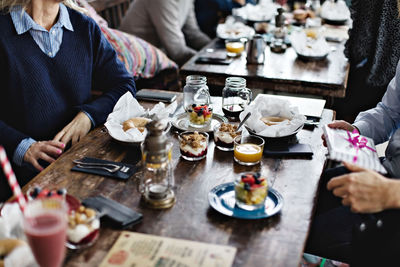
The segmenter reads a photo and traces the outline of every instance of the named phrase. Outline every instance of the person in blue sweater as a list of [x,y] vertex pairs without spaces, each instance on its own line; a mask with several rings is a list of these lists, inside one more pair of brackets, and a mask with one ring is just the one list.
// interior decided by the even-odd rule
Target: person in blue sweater
[[197,20],[200,28],[202,32],[206,33],[210,38],[214,38],[216,35],[216,28],[220,20],[231,14],[233,8],[239,8],[247,3],[256,4],[257,0],[195,0],[195,11]]
[[[67,145],[76,143],[94,127],[103,124],[119,98],[128,91],[135,95],[135,84],[132,76],[128,74],[123,64],[118,59],[116,53],[102,34],[100,29],[94,21],[82,13],[72,0],[59,1],[55,0],[0,0],[0,144],[4,146],[21,185],[25,184],[36,174],[62,154]],[[0,184],[0,202],[6,199],[12,194],[1,171]],[[92,100],[91,90],[99,90],[105,92],[98,99]]]

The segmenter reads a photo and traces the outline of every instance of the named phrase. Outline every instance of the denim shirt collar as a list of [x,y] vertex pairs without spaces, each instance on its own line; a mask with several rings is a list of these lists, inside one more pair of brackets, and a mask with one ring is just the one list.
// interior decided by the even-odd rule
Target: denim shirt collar
[[[16,30],[19,35],[24,33],[32,29],[40,31],[48,31],[38,24],[23,10],[21,6],[15,6],[10,12],[13,23]],[[59,17],[57,23],[51,28],[59,28],[63,27],[70,31],[74,31],[73,27],[71,23],[68,11],[64,4],[60,3],[59,13]]]

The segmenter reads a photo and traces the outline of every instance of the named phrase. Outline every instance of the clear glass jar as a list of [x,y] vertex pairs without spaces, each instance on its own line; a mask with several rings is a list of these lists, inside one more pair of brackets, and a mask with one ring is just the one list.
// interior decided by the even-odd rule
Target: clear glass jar
[[210,95],[206,77],[197,75],[191,75],[186,78],[186,84],[183,89],[184,95],[184,107],[188,115],[189,126],[197,128],[202,128],[207,126],[211,124],[213,110],[212,108]]
[[242,112],[247,105],[251,102],[252,98],[252,93],[250,89],[246,88],[246,81],[244,78],[236,77],[228,77],[225,82],[225,86],[222,92],[222,105],[225,116],[234,118],[238,118],[240,113]]

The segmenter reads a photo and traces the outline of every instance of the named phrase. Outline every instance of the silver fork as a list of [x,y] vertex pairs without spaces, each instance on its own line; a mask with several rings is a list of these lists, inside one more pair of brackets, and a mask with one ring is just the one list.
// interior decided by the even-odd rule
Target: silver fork
[[122,166],[110,163],[97,163],[83,162],[79,160],[73,160],[74,163],[78,164],[77,166],[81,168],[86,168],[84,167],[91,168],[98,168],[103,169],[110,172],[111,173],[113,173],[119,170],[124,173],[128,172],[130,168],[126,166]]
[[77,167],[85,169],[102,169],[107,171],[111,173],[114,173],[121,169],[121,166],[110,167],[95,165],[89,165],[77,164]]

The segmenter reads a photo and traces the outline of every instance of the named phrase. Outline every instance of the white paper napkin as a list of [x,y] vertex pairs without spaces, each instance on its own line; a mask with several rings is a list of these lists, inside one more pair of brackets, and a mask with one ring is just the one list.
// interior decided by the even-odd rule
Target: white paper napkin
[[[289,135],[293,133],[304,124],[306,117],[298,113],[298,108],[290,105],[288,101],[282,99],[272,98],[265,95],[258,95],[254,101],[248,106],[245,109],[240,115],[240,121],[246,116],[249,111],[252,114],[245,124],[247,126],[258,134],[267,137],[281,137]],[[271,126],[266,125],[261,119],[263,117],[284,117],[290,119]]]
[[147,134],[147,129],[142,133],[136,128],[132,128],[125,132],[122,127],[123,122],[134,117],[149,117],[153,116],[154,120],[155,119],[161,120],[166,125],[169,120],[169,114],[173,114],[177,107],[176,101],[172,103],[167,107],[165,107],[165,104],[160,102],[154,106],[152,110],[148,111],[145,110],[132,95],[132,94],[128,92],[121,97],[116,104],[112,113],[108,117],[105,125],[111,137],[119,141],[124,142],[142,142]]

